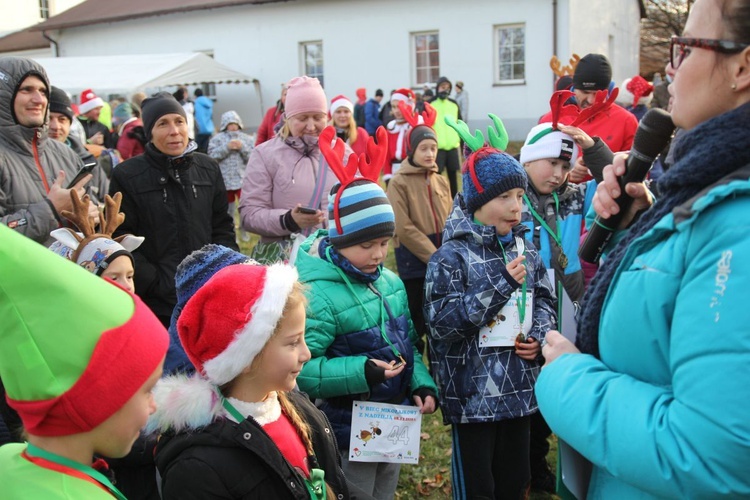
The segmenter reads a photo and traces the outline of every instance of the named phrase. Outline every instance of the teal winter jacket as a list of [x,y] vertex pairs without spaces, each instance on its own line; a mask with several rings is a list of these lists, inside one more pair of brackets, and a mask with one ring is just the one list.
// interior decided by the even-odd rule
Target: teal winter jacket
[[669,213],[627,248],[609,288],[602,311],[599,332],[600,359],[584,354],[565,354],[545,367],[537,381],[536,393],[540,409],[554,432],[594,464],[588,498],[750,498],[750,382],[750,309],[748,305],[750,273],[750,166],[746,166]]

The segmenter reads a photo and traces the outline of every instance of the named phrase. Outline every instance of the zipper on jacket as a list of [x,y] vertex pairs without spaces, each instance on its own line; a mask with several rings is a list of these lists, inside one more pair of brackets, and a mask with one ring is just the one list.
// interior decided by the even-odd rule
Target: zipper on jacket
[[37,131],[34,136],[32,140],[32,149],[35,162],[37,168],[40,174],[46,193],[49,194],[50,190],[49,184],[45,173],[42,167],[39,159],[38,148],[37,142],[40,135],[40,131]]
[[439,224],[433,201],[432,194],[430,178],[429,179],[430,172],[425,172],[425,179],[427,187],[428,193],[428,198],[430,203],[430,207],[435,227],[435,232],[437,240],[437,247],[441,246],[442,233],[439,229]]

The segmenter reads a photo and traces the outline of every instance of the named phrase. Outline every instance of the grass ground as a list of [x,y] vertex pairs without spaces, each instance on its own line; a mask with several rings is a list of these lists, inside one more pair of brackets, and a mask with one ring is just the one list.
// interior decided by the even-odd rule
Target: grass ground
[[[416,465],[402,465],[396,499],[441,499],[450,498],[451,494],[450,468],[451,460],[451,443],[450,426],[443,425],[441,413],[437,411],[434,415],[428,415],[423,418],[420,451],[420,462]],[[551,469],[555,470],[557,454],[557,443],[554,436],[550,439],[551,449],[548,459]],[[252,234],[249,242],[239,241],[241,252],[249,255],[258,238]],[[396,273],[396,269],[394,253],[391,248],[385,262],[385,266]],[[530,496],[531,500],[544,500],[557,498],[557,496],[533,492]],[[516,142],[509,145],[508,152],[515,155],[520,148],[521,144]]]

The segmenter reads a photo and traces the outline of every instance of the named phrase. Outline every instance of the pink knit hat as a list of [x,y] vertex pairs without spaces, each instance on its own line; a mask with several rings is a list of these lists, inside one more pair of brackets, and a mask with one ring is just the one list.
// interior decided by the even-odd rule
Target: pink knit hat
[[288,88],[285,105],[285,114],[287,118],[303,113],[327,113],[327,99],[318,79],[305,76],[293,78],[288,84]]

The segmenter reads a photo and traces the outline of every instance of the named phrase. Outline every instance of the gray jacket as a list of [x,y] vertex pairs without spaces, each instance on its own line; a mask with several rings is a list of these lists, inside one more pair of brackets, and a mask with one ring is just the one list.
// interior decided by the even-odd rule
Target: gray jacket
[[64,171],[68,180],[72,179],[83,164],[79,157],[70,148],[47,137],[47,123],[41,128],[31,128],[20,125],[16,122],[13,106],[16,91],[22,81],[28,76],[34,75],[43,80],[49,89],[49,82],[43,68],[33,60],[17,57],[2,57],[0,61],[0,222],[40,243],[51,244],[50,231],[61,226],[60,218],[47,198],[47,193],[60,170]]

